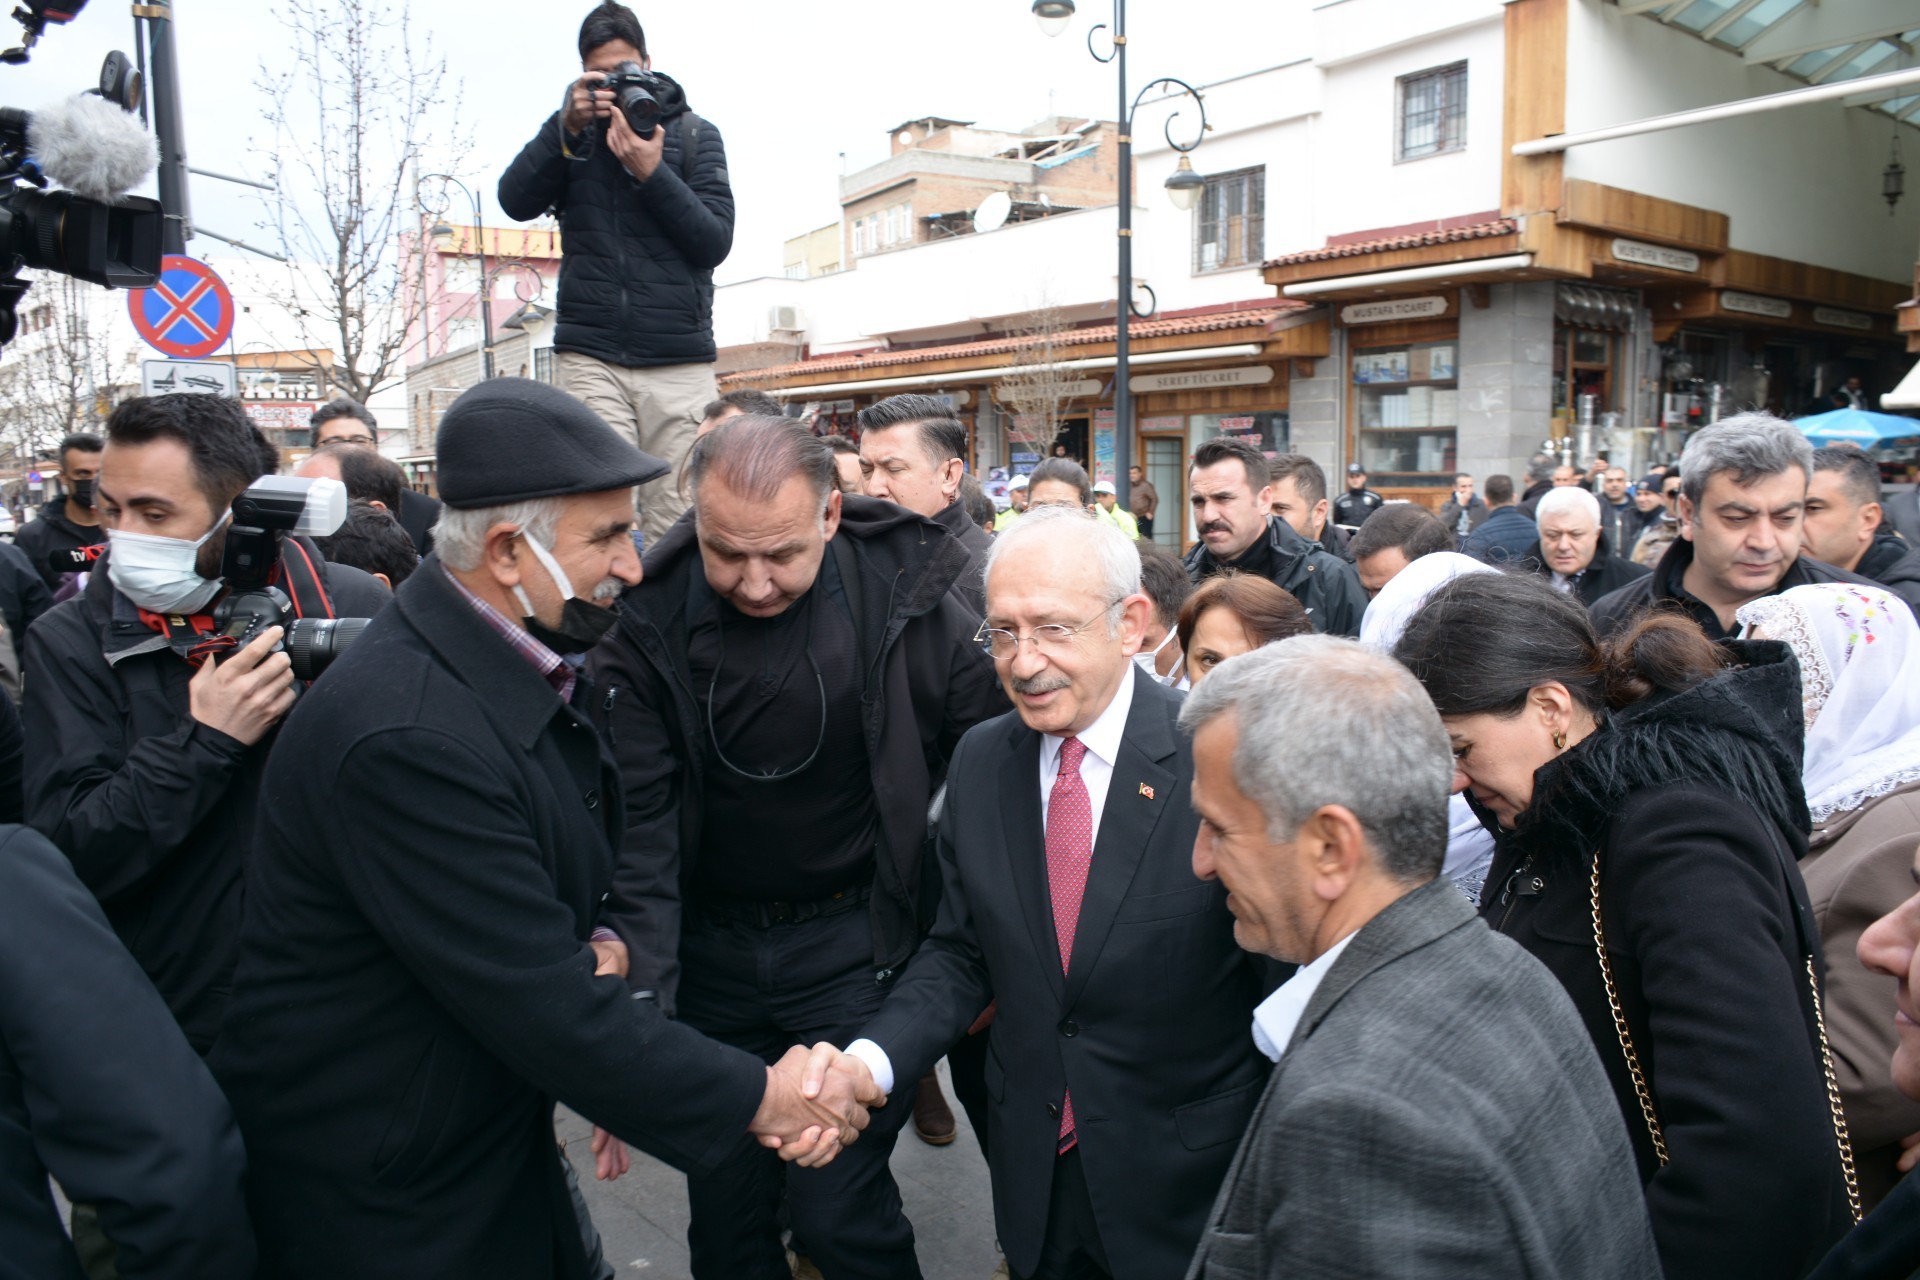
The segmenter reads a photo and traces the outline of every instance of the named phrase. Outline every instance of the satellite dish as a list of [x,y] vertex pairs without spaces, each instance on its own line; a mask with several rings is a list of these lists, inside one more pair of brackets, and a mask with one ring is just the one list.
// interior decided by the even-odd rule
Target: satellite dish
[[1007,192],[994,192],[986,197],[974,212],[972,218],[973,229],[977,233],[986,233],[997,229],[1004,225],[1010,215],[1012,208],[1011,198]]
[[909,130],[902,130],[897,136],[896,140],[899,145],[903,147],[911,147],[915,140],[913,133]]

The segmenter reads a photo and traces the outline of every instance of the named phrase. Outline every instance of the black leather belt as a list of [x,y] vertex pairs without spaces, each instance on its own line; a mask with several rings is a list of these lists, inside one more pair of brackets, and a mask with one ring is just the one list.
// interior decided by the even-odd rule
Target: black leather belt
[[825,898],[802,902],[761,901],[704,895],[691,899],[689,904],[702,914],[760,929],[805,922],[842,913],[857,908],[871,897],[872,887],[870,883],[838,891]]

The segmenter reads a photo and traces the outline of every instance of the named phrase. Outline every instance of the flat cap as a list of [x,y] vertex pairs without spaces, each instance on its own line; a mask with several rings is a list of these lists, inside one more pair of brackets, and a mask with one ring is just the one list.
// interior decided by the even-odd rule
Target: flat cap
[[578,399],[548,384],[524,378],[495,378],[465,391],[444,414],[437,438],[437,488],[440,499],[454,509],[488,507],[543,498],[630,488],[669,473],[669,463],[639,450]]

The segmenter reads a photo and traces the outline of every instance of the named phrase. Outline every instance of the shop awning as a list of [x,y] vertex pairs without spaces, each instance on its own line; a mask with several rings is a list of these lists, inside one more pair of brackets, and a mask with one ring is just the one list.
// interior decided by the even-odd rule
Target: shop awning
[[[1049,365],[1000,366],[989,369],[926,374],[915,377],[897,377],[788,388],[769,388],[768,393],[778,398],[801,399],[967,382],[989,381],[1051,369],[1057,371],[1093,371],[1111,369],[1117,366],[1116,356],[1054,362]],[[1128,367],[1258,356],[1264,351],[1260,344],[1249,343],[1227,346],[1130,355]]]
[[1920,410],[1920,361],[1914,366],[1894,389],[1881,397],[1881,407],[1888,409],[1905,409]]

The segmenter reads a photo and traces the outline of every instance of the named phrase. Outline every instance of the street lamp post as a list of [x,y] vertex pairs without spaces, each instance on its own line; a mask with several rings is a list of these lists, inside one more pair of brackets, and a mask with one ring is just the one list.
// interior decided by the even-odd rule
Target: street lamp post
[[491,282],[486,265],[486,253],[482,222],[482,205],[478,195],[458,179],[446,174],[429,174],[423,176],[422,181],[437,180],[455,187],[467,196],[472,206],[475,249],[479,259],[479,281],[482,334],[482,362],[484,379],[491,379],[494,375],[493,344],[493,329],[491,319]]
[[[1103,56],[1094,46],[1094,38],[1107,24],[1096,24],[1087,35],[1088,53],[1098,61],[1115,65],[1118,79],[1119,157],[1117,230],[1118,294],[1116,309],[1116,364],[1114,404],[1115,485],[1119,504],[1128,502],[1130,485],[1128,471],[1133,451],[1133,409],[1129,370],[1130,348],[1129,320],[1134,312],[1132,270],[1132,138],[1134,118],[1147,93],[1163,86],[1173,87],[1193,99],[1200,113],[1200,127],[1189,142],[1176,141],[1171,130],[1178,111],[1168,117],[1162,132],[1171,148],[1182,154],[1178,167],[1164,184],[1176,209],[1191,211],[1203,191],[1204,179],[1193,168],[1187,155],[1199,145],[1208,128],[1202,96],[1194,87],[1174,77],[1160,77],[1148,83],[1130,100],[1128,94],[1127,69],[1126,0],[1115,0],[1109,52]],[[1031,9],[1044,35],[1057,36],[1065,30],[1076,10],[1075,0],[1033,0]]]

